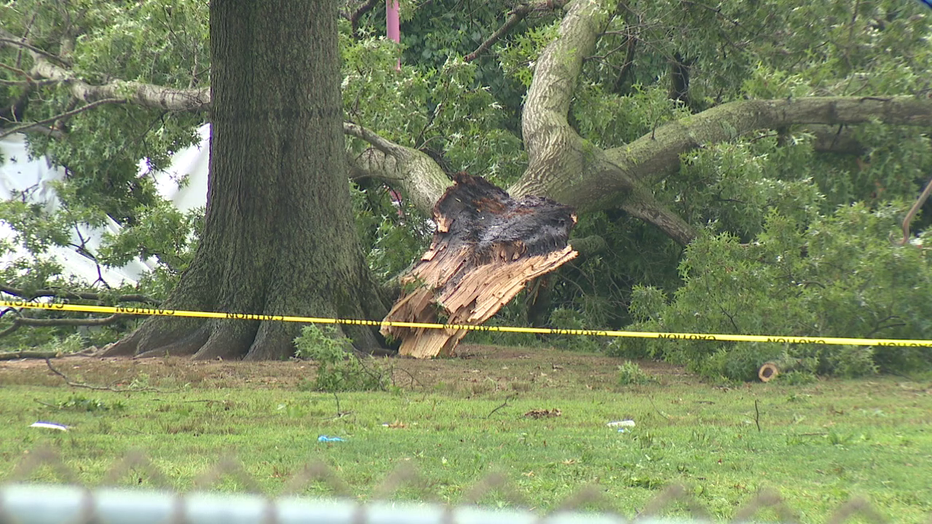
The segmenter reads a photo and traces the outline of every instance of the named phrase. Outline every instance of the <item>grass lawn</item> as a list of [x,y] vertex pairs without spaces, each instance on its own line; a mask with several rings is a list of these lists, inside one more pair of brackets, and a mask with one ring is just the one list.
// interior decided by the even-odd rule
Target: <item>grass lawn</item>
[[[51,364],[71,382],[111,387],[119,392],[69,386],[42,361],[0,362],[0,482],[11,480],[15,466],[42,447],[55,449],[80,483],[99,485],[113,466],[133,450],[141,450],[174,490],[191,490],[224,458],[236,458],[247,475],[228,475],[210,486],[225,491],[252,489],[277,495],[307,463],[324,462],[354,497],[369,499],[387,493],[396,498],[464,502],[471,488],[494,472],[504,474],[515,493],[500,490],[483,495],[481,503],[507,506],[519,500],[539,511],[551,510],[588,485],[604,494],[602,506],[632,517],[671,484],[681,484],[717,520],[726,520],[763,489],[776,489],[802,522],[822,522],[851,497],[862,496],[884,517],[899,522],[927,522],[932,514],[932,387],[892,376],[861,380],[828,380],[801,386],[756,383],[727,388],[701,382],[675,367],[656,363],[639,363],[657,382],[644,385],[619,385],[617,359],[545,349],[465,346],[461,358],[439,361],[393,360],[396,387],[388,392],[339,394],[339,412],[334,396],[306,390],[315,366],[307,362],[234,363],[189,361],[173,358],[137,360],[70,357]],[[116,484],[155,486],[161,481],[143,466],[123,471]],[[68,479],[48,466],[26,473],[27,480],[60,482]],[[334,492],[332,482],[302,482],[301,493],[317,496]],[[417,471],[420,481],[385,480],[405,465]],[[70,432],[28,427],[39,419],[70,425]],[[606,424],[627,418],[636,424],[622,432]],[[320,435],[344,438],[339,442],[319,442]],[[674,506],[668,514],[685,514]]]

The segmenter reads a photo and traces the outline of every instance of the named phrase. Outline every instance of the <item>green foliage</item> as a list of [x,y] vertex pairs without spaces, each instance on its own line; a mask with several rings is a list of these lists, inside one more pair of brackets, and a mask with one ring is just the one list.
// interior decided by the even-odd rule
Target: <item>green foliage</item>
[[642,369],[637,363],[631,361],[627,361],[618,367],[618,384],[623,386],[632,385],[646,385],[657,382],[656,378]]
[[[548,337],[548,341],[555,347],[572,351],[593,352],[601,350],[603,346],[603,341],[598,337],[575,335],[552,335]],[[575,330],[590,329],[584,321],[584,317],[578,312],[572,309],[558,308],[551,313],[550,320],[550,327],[557,329],[568,329]]]
[[79,333],[74,333],[64,338],[55,338],[47,345],[49,349],[65,354],[77,353],[85,349],[87,344],[84,338]]
[[121,229],[117,234],[104,233],[98,258],[101,262],[112,267],[118,267],[128,263],[135,257],[145,260],[152,257],[158,262],[158,267],[173,276],[179,276],[193,258],[203,220],[204,208],[199,208],[183,213],[166,201],[160,201],[153,205],[142,208],[137,215],[137,220]]
[[72,394],[65,400],[58,402],[57,407],[61,410],[84,412],[101,412],[114,410],[115,411],[123,410],[127,407],[124,402],[117,400],[109,403],[99,398],[89,398],[79,394]]
[[[703,233],[686,251],[652,227],[618,210],[581,214],[573,239],[600,237],[605,248],[574,261],[552,276],[551,307],[536,320],[557,327],[675,329],[680,330],[927,337],[927,312],[921,297],[928,291],[924,248],[892,246],[888,237],[932,171],[929,133],[913,128],[869,124],[830,130],[857,140],[860,150],[828,154],[815,127],[768,130],[716,144],[706,144],[682,157],[679,171],[652,183],[656,198]],[[730,101],[750,99],[794,99],[810,96],[927,96],[932,65],[932,17],[917,1],[817,2],[789,6],[779,0],[725,0],[715,5],[664,0],[628,2],[599,23],[600,38],[575,88],[568,121],[587,142],[605,148],[622,147],[668,123]],[[558,33],[563,10],[534,11],[475,61],[463,59],[503,24],[513,1],[467,2],[446,1],[402,2],[402,43],[385,40],[383,11],[375,8],[361,19],[355,33],[345,19],[340,26],[345,117],[399,143],[430,153],[450,172],[466,170],[506,187],[528,166],[521,138],[521,110],[540,52]],[[12,241],[32,254],[0,268],[0,280],[18,288],[166,295],[189,262],[198,240],[199,215],[181,215],[157,197],[150,177],[137,174],[140,160],[150,171],[167,166],[173,153],[194,142],[206,115],[162,112],[125,104],[83,112],[61,123],[61,133],[30,133],[31,153],[47,155],[69,175],[56,189],[62,205],[53,211],[15,201],[0,204],[0,217],[17,232]],[[193,0],[126,2],[21,0],[0,6],[0,27],[55,56],[87,82],[135,81],[180,88],[208,86],[207,3]],[[765,354],[797,359],[804,373],[855,375],[881,370],[914,370],[928,366],[928,354],[921,349],[754,346],[616,340],[608,348],[612,354],[686,361],[706,375],[748,379]],[[432,225],[405,202],[395,205],[382,182],[356,181],[352,190],[356,223],[370,267],[384,283],[406,268],[428,244]],[[23,121],[45,120],[77,106],[68,83],[35,83],[22,76],[36,64],[30,54],[6,45],[0,49],[0,101],[26,101]],[[48,247],[75,245],[102,267],[148,256],[157,267],[134,288],[66,279]],[[102,225],[109,216],[124,229],[98,247],[74,239],[76,227]],[[670,101],[673,62],[689,64],[689,103]],[[41,344],[67,337],[73,329],[44,329],[30,341],[22,329],[0,344]],[[514,301],[489,323],[524,324],[528,319],[524,302]],[[530,336],[473,332],[468,340],[528,344]],[[924,231],[932,221],[925,212],[913,224],[915,244],[932,242]],[[555,337],[555,343],[593,351],[604,341]],[[127,323],[85,336],[104,341]],[[348,137],[348,151],[359,154],[368,145]]]
[[549,24],[529,29],[526,33],[520,34],[508,45],[504,46],[499,54],[502,70],[506,77],[526,89],[530,87],[533,76],[533,65],[539,55],[546,45],[550,43],[557,35],[559,21],[555,20]]
[[[737,388],[714,388],[681,374],[665,376],[662,384],[637,386],[638,394],[619,392],[615,370],[605,370],[603,360],[546,352],[547,359],[564,366],[563,370],[540,369],[541,359],[498,358],[491,353],[467,360],[405,362],[417,380],[414,393],[400,396],[385,392],[358,392],[339,394],[350,416],[333,417],[332,394],[295,392],[294,381],[308,371],[290,363],[239,363],[236,373],[217,373],[230,363],[146,365],[128,361],[82,364],[83,379],[90,384],[108,384],[117,376],[128,382],[147,372],[152,391],[83,393],[105,405],[126,404],[123,410],[89,411],[57,408],[72,395],[63,387],[50,387],[44,367],[4,370],[2,414],[9,421],[0,427],[0,482],[7,482],[15,471],[19,482],[101,484],[134,489],[191,490],[232,446],[253,483],[227,478],[214,486],[219,493],[259,492],[270,497],[279,496],[310,461],[323,461],[345,483],[347,495],[363,501],[375,499],[401,461],[412,466],[424,483],[402,484],[392,497],[395,502],[434,500],[458,505],[469,499],[470,489],[494,471],[503,472],[515,490],[506,494],[493,490],[482,499],[493,505],[513,505],[515,492],[545,513],[556,510],[596,478],[615,509],[631,517],[644,508],[671,482],[690,481],[692,497],[717,521],[735,520],[737,510],[758,494],[762,471],[803,523],[823,522],[855,493],[869,494],[871,505],[887,519],[910,524],[928,522],[932,493],[922,460],[932,448],[928,419],[932,404],[927,382],[908,382],[899,377],[879,377],[869,380],[821,380],[816,384],[787,387],[780,382]],[[59,451],[74,479],[53,467],[17,468],[39,446]],[[142,447],[161,477],[139,467],[116,478],[108,477],[130,450]],[[470,377],[489,384],[488,378],[525,385],[517,397],[511,389],[473,393]],[[332,497],[330,483],[308,482],[297,496]],[[37,420],[50,420],[73,427],[68,433],[28,427]],[[534,419],[521,414],[538,409],[560,409],[560,417]],[[629,418],[637,423],[622,434],[605,423]],[[690,509],[672,509],[665,516],[691,520]],[[317,435],[345,436],[346,442],[317,443]],[[177,389],[179,375],[197,380],[192,389]],[[761,432],[754,426],[756,401]]]
[[[636,327],[644,330],[701,333],[756,333],[786,336],[820,336],[929,339],[932,334],[932,309],[923,297],[932,292],[932,268],[924,248],[913,245],[900,246],[890,241],[901,207],[887,206],[874,210],[859,204],[838,209],[833,215],[819,218],[805,228],[796,221],[773,211],[768,215],[761,233],[753,243],[741,244],[732,234],[705,235],[689,246],[680,268],[685,283],[668,302],[658,290],[641,288],[634,294],[631,310],[640,319]],[[665,340],[643,342],[646,352],[683,363],[708,376],[720,375],[733,379],[750,380],[764,361],[788,357],[811,361],[808,370],[816,373],[857,376],[881,370],[911,371],[929,368],[929,349],[892,347],[858,348],[813,345],[755,344],[719,344],[697,341]]]
[[332,392],[386,390],[388,378],[384,368],[371,359],[364,363],[361,358],[352,349],[351,341],[339,334],[335,327],[330,325],[321,328],[316,325],[310,325],[303,328],[300,336],[295,339],[296,357],[310,359],[319,363],[314,386],[317,391]]

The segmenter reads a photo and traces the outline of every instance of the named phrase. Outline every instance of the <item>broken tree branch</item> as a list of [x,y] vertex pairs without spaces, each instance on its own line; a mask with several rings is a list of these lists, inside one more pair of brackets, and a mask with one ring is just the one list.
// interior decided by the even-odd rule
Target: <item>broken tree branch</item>
[[695,235],[695,229],[655,199],[650,189],[636,181],[627,170],[621,169],[598,147],[579,136],[569,124],[568,115],[575,87],[586,57],[592,54],[600,33],[599,19],[605,13],[599,2],[592,0],[577,0],[570,7],[561,24],[558,37],[547,46],[539,57],[522,118],[522,129],[529,160],[529,165],[523,176],[508,191],[515,196],[534,194],[545,195],[560,202],[585,211],[619,207],[634,216],[651,223],[682,244],[688,243]]
[[[527,197],[517,200],[482,178],[460,173],[455,176],[455,183],[435,205],[433,216],[437,229],[430,247],[401,283],[405,290],[384,320],[396,322],[416,322],[477,325],[487,320],[535,278],[551,271],[575,257],[576,253],[567,244],[569,233],[576,221],[572,209],[542,197]],[[383,335],[401,341],[398,354],[420,358],[454,354],[456,345],[468,331],[453,329],[441,330],[387,326],[382,328]]]
[[56,319],[52,318],[46,319],[45,318],[17,317],[13,320],[14,325],[37,327],[58,327],[67,326],[72,327],[89,326],[103,326],[111,324],[124,317],[125,315],[116,314],[103,318],[89,318],[85,319],[65,318]]
[[679,243],[687,243],[695,234],[694,229],[653,197],[650,186],[680,168],[680,154],[705,145],[732,140],[759,129],[777,129],[799,124],[856,124],[878,121],[889,124],[923,126],[932,125],[932,100],[909,97],[818,97],[794,99],[735,101],[664,125],[629,144],[604,150],[583,139],[569,125],[567,116],[584,59],[591,54],[599,35],[599,21],[607,14],[599,1],[576,0],[569,7],[555,39],[544,49],[538,60],[522,117],[522,129],[529,160],[527,171],[508,191],[515,196],[533,194],[544,195],[583,211],[619,208],[654,225]]
[[21,350],[17,351],[5,352],[0,353],[0,361],[10,360],[31,359],[42,359],[59,358],[64,355],[60,352],[52,351],[30,350]]

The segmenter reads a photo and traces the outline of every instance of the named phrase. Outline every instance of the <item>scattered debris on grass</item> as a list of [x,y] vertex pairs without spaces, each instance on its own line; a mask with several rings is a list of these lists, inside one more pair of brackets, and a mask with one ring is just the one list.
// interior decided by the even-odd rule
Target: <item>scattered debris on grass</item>
[[561,416],[562,414],[561,410],[557,409],[535,409],[525,413],[524,417],[537,419],[544,418],[552,418]]

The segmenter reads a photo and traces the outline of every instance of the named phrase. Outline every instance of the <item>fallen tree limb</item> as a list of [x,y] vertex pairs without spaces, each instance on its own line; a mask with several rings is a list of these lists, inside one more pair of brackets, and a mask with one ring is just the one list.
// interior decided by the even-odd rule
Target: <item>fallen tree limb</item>
[[[74,292],[66,290],[46,289],[41,289],[30,291],[6,285],[0,284],[0,293],[10,294],[26,300],[31,300],[42,297],[89,300],[102,300],[101,294],[88,292]],[[140,302],[156,304],[157,305],[159,301],[142,294],[125,294],[113,296],[112,300],[119,302]]]
[[4,352],[0,353],[0,361],[10,360],[31,359],[44,359],[59,358],[63,356],[63,353],[55,351],[25,350],[19,350],[21,351]]

